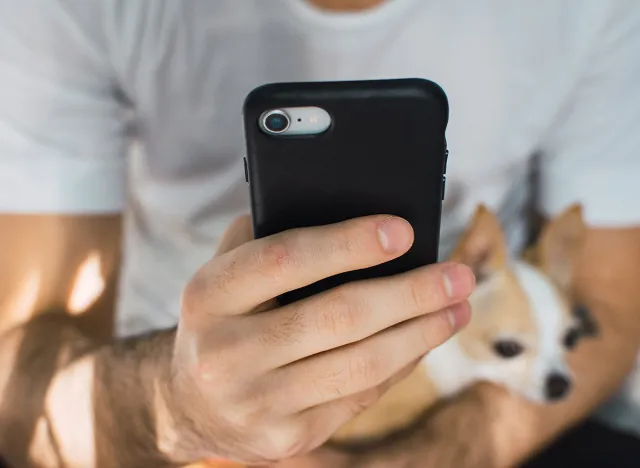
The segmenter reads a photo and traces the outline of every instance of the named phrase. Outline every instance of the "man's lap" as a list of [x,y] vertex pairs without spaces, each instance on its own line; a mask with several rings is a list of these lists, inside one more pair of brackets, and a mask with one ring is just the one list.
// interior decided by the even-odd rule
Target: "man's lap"
[[581,468],[591,468],[613,466],[617,468],[637,468],[640,464],[640,439],[622,432],[613,429],[596,420],[589,420],[569,432],[542,453],[523,466],[523,468],[564,468],[570,466],[577,466]]

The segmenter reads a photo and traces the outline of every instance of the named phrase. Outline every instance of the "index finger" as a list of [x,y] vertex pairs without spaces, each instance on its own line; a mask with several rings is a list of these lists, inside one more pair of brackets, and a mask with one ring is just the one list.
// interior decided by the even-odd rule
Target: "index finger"
[[387,262],[406,253],[413,243],[413,230],[407,221],[393,216],[371,216],[325,226],[296,229],[246,243],[228,253],[213,259],[202,268],[190,282],[191,293],[195,293],[200,301],[211,306],[215,315],[235,315],[245,313],[261,304],[282,294],[314,283],[325,278],[349,271],[358,270]]

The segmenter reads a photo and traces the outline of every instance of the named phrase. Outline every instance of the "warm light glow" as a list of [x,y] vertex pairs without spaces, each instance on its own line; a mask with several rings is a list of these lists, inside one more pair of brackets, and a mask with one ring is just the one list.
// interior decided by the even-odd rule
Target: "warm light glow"
[[105,279],[102,273],[101,256],[96,252],[92,252],[78,269],[70,297],[67,306],[68,312],[74,315],[79,315],[85,312],[99,297],[104,290],[105,286]]
[[3,312],[7,314],[2,319],[0,328],[7,329],[28,321],[31,317],[37,302],[41,284],[41,272],[38,270],[31,270],[23,280],[15,294],[10,298],[9,302]]

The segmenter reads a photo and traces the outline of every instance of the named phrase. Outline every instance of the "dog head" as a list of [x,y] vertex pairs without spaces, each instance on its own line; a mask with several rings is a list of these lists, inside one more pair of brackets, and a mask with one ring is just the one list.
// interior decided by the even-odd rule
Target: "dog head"
[[470,323],[457,337],[457,341],[475,379],[495,382],[535,402],[546,403],[559,400],[569,394],[572,384],[572,375],[567,362],[567,354],[583,336],[594,332],[593,324],[584,308],[578,307],[571,301],[570,288],[573,266],[585,232],[580,206],[574,206],[545,226],[535,250],[536,264],[508,258],[505,239],[497,217],[482,206],[478,209],[466,233],[451,258],[469,265],[477,276],[477,291],[469,298],[474,313]]

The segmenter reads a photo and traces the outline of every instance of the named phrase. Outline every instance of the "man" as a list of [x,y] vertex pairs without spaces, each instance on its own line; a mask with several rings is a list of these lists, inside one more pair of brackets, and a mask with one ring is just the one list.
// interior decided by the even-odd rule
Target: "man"
[[[637,192],[640,113],[640,12],[634,0],[611,2],[416,0],[155,0],[86,2],[81,0],[0,0],[0,215],[4,336],[0,341],[0,450],[14,466],[173,466],[205,459],[228,459],[251,463],[270,462],[304,454],[319,446],[339,427],[405,374],[417,359],[467,323],[473,278],[466,266],[445,263],[383,281],[352,285],[290,307],[276,308],[269,301],[282,292],[339,272],[390,260],[406,251],[413,237],[410,226],[389,214],[247,242],[246,219],[236,222],[223,240],[225,228],[249,207],[242,168],[243,139],[240,115],[243,98],[252,88],[265,82],[423,76],[440,83],[449,95],[451,105],[449,174],[441,250],[445,257],[479,201],[500,212],[514,254],[522,248],[526,235],[527,178],[532,155],[541,154],[539,210],[551,216],[576,200],[584,204],[589,230],[575,287],[599,322],[603,338],[581,347],[576,356],[577,387],[568,401],[555,407],[534,407],[493,388],[481,389],[444,408],[407,439],[354,456],[324,450],[294,462],[302,466],[512,466],[585,415],[619,386],[632,366],[640,336],[639,293],[635,285],[640,269],[640,210],[628,202]],[[45,312],[67,307],[78,269],[89,258],[98,259],[107,283],[103,297],[84,315]],[[123,261],[115,310],[112,305],[123,209],[125,216]],[[111,339],[107,319],[116,310],[116,339]],[[142,145],[129,158],[131,136]],[[220,241],[220,255],[210,258]]]

